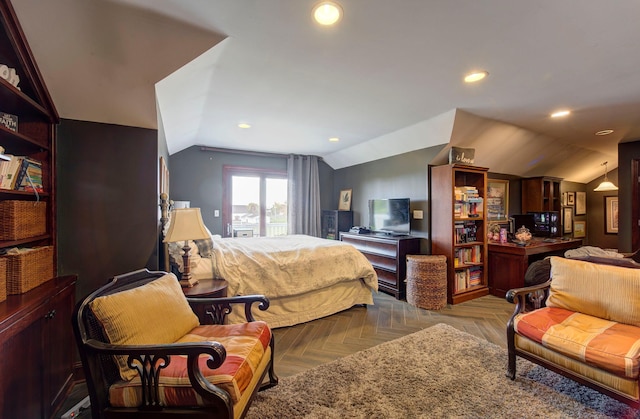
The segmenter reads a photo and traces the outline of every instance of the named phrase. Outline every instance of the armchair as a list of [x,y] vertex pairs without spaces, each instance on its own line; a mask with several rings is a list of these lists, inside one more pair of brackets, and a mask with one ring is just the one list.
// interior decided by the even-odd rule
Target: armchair
[[[256,392],[277,384],[278,379],[274,371],[274,339],[267,323],[254,320],[251,310],[255,302],[261,311],[269,307],[268,298],[259,295],[224,298],[186,298],[175,275],[145,269],[114,277],[109,283],[92,293],[77,305],[73,317],[73,326],[90,397],[93,418],[132,417],[140,418],[164,416],[214,418],[240,418],[244,416]],[[248,322],[239,324],[224,324],[226,316],[239,304]]]

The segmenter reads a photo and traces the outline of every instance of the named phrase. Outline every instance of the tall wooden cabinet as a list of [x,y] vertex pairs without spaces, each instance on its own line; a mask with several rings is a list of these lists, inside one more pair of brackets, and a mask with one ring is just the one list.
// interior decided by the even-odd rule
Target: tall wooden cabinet
[[[73,357],[75,345],[70,321],[75,300],[75,277],[43,278],[43,284],[26,293],[8,296],[0,305],[0,354],[0,417],[50,418],[66,395],[72,383]],[[55,133],[59,117],[39,71],[10,1],[0,0],[0,64],[14,70],[20,79],[17,85],[0,76],[0,112],[17,117],[17,131],[0,124],[0,146],[5,148],[4,154],[28,157],[42,162],[42,193],[0,189],[0,200],[46,201],[45,233],[16,240],[0,240],[0,249],[18,247],[53,246],[53,273],[57,273],[56,260]],[[6,223],[7,219],[0,219],[0,223]]]
[[486,202],[487,168],[455,164],[431,167],[430,186],[432,250],[432,254],[446,256],[447,260],[448,304],[455,304],[489,294],[487,273]]
[[561,211],[562,205],[560,186],[562,179],[550,177],[534,177],[522,179],[522,190],[521,211],[522,215],[531,212]]

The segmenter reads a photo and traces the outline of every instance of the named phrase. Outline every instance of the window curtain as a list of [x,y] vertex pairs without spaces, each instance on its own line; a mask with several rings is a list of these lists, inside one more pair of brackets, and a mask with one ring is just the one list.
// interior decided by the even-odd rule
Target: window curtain
[[318,156],[312,156],[289,155],[287,163],[288,181],[288,234],[304,234],[319,237],[321,234],[321,218],[320,195],[318,164]]

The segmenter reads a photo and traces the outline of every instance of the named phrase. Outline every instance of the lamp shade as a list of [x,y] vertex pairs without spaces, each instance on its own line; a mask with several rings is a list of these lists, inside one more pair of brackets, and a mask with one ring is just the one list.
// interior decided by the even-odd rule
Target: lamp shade
[[600,185],[593,190],[596,191],[611,191],[618,190],[618,187],[617,187],[611,182],[607,180],[599,184]]
[[183,208],[179,209],[176,209],[171,212],[170,223],[169,229],[164,239],[164,243],[182,241],[206,239],[210,237],[209,233],[204,224],[201,215],[200,208]]

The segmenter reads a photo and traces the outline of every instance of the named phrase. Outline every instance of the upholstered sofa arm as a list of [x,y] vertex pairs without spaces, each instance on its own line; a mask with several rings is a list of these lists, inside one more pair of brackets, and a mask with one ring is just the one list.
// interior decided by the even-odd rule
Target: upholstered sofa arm
[[239,310],[244,309],[244,314],[248,322],[255,321],[252,310],[256,302],[259,310],[264,311],[268,309],[270,304],[269,299],[263,295],[247,295],[245,296],[239,296],[219,298],[214,298],[192,297],[186,298],[189,304],[198,317],[201,324],[224,324],[227,315],[237,306]]
[[150,391],[143,392],[143,405],[148,407],[159,406],[161,401],[157,399],[158,393],[158,377],[160,370],[168,367],[171,361],[171,356],[186,356],[189,379],[194,390],[204,399],[215,405],[226,409],[233,404],[229,393],[209,382],[205,377],[199,367],[198,361],[201,355],[208,355],[207,368],[214,369],[220,367],[226,358],[226,351],[223,345],[215,341],[201,342],[187,342],[156,345],[117,345],[103,342],[93,339],[88,339],[83,344],[87,354],[93,353],[92,359],[98,359],[95,355],[116,356],[127,356],[127,365],[136,372],[141,381],[142,388],[146,388]]

